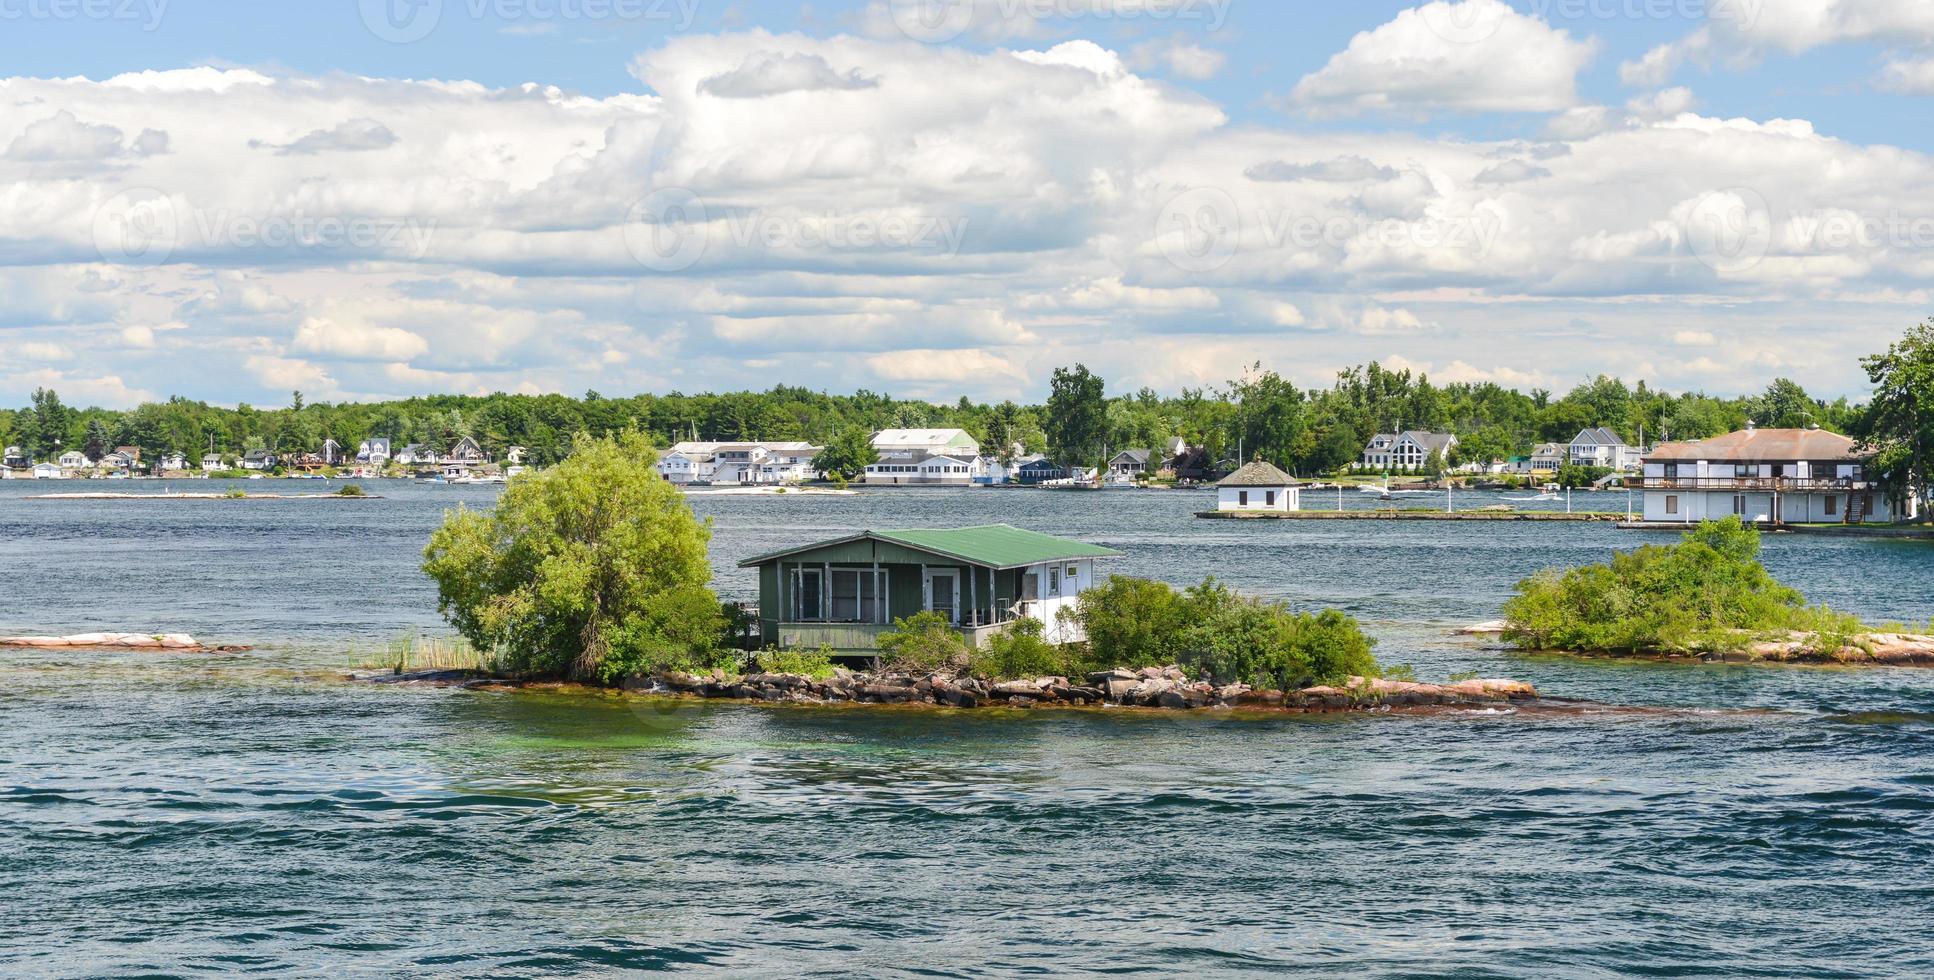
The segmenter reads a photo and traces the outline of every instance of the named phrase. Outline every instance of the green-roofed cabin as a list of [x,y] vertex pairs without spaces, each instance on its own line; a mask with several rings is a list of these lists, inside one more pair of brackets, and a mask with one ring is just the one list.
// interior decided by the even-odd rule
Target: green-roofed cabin
[[1057,622],[1057,613],[1098,582],[1096,561],[1121,554],[1105,547],[1001,525],[957,529],[869,531],[747,559],[739,567],[758,568],[760,631],[764,642],[786,648],[829,648],[846,656],[872,656],[878,652],[878,635],[893,630],[893,622],[927,610],[941,613],[956,625],[969,643],[977,647],[1021,617],[1045,623],[1051,642],[1082,640],[1077,627]]

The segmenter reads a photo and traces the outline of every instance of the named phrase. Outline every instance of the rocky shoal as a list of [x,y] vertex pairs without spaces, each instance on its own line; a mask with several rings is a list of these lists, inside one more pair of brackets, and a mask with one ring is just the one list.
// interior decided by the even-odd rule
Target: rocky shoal
[[146,634],[111,632],[57,636],[32,636],[0,637],[0,647],[63,649],[134,649],[184,653],[213,652],[240,652],[251,648],[244,646],[207,646],[188,634]]
[[1077,680],[1059,676],[997,682],[951,673],[857,673],[841,670],[824,680],[797,674],[760,673],[745,675],[668,673],[654,679],[653,691],[688,697],[806,703],[923,704],[957,708],[1115,705],[1172,709],[1235,708],[1304,711],[1343,711],[1385,707],[1489,706],[1538,697],[1532,685],[1510,680],[1471,680],[1439,685],[1354,677],[1344,686],[1324,686],[1292,691],[1258,690],[1243,684],[1218,685],[1190,681],[1174,666],[1096,672]]

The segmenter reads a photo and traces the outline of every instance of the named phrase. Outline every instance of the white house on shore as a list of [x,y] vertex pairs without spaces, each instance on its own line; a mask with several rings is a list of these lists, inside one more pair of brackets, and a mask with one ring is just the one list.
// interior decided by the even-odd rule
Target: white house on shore
[[1366,447],[1361,457],[1361,466],[1374,471],[1392,470],[1397,471],[1420,470],[1432,456],[1446,461],[1458,441],[1454,434],[1429,432],[1421,430],[1410,430],[1398,433],[1377,434]]
[[1734,515],[1753,523],[1883,523],[1917,517],[1917,508],[1911,504],[1898,513],[1866,471],[1853,439],[1819,429],[1759,429],[1749,424],[1747,429],[1703,441],[1659,444],[1642,462],[1642,475],[1626,481],[1629,488],[1643,490],[1646,523],[1687,524]]
[[687,441],[677,443],[660,456],[656,469],[667,481],[677,484],[738,484],[767,485],[808,481],[817,475],[811,464],[821,450],[807,442],[707,442]]
[[1621,471],[1636,470],[1642,461],[1643,453],[1641,449],[1629,445],[1616,432],[1601,426],[1582,430],[1567,447],[1567,458],[1573,466],[1603,468]]
[[1272,464],[1258,460],[1243,466],[1217,484],[1218,498],[1217,510],[1224,512],[1290,512],[1300,510],[1300,483]]
[[955,455],[937,455],[914,459],[880,460],[866,467],[865,482],[870,485],[969,486],[987,481],[990,472],[979,456],[970,454]]

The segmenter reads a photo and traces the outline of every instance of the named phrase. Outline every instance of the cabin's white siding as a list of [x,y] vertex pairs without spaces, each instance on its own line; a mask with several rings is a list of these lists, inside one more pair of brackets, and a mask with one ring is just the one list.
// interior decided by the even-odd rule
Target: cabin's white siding
[[1300,489],[1296,487],[1225,487],[1218,487],[1218,511],[1235,512],[1287,512],[1300,510]]

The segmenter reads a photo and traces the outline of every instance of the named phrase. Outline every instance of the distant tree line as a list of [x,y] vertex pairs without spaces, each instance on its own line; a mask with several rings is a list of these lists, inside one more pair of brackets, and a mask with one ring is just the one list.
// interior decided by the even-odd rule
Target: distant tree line
[[[1372,363],[1342,371],[1328,388],[1305,389],[1256,364],[1222,386],[1187,388],[1172,397],[1147,389],[1111,395],[1103,379],[1081,364],[1056,370],[1045,404],[930,403],[863,391],[844,396],[784,385],[762,392],[640,394],[628,397],[498,394],[481,396],[439,395],[376,403],[316,403],[295,392],[286,407],[221,407],[177,397],[124,411],[66,406],[53,390],[36,390],[29,407],[0,411],[0,440],[46,459],[77,448],[95,459],[119,446],[138,446],[145,459],[176,451],[195,459],[209,451],[238,455],[250,449],[313,453],[329,437],[350,451],[372,436],[442,450],[468,435],[498,459],[509,446],[525,446],[533,463],[549,466],[568,455],[578,432],[600,437],[635,429],[662,447],[683,440],[803,440],[840,448],[839,458],[863,468],[868,455],[861,434],[888,427],[958,427],[973,434],[991,457],[1046,452],[1065,465],[1094,465],[1122,448],[1160,449],[1177,436],[1215,460],[1261,458],[1303,476],[1331,472],[1357,461],[1372,435],[1402,428],[1456,433],[1461,443],[1448,463],[1508,458],[1543,442],[1567,443],[1583,428],[1605,425],[1631,443],[1707,438],[1740,428],[1750,419],[1765,427],[1807,427],[1857,434],[1869,416],[1864,406],[1812,398],[1799,384],[1781,377],[1757,395],[1726,398],[1700,393],[1669,393],[1607,376],[1595,377],[1561,396],[1546,390],[1523,392],[1487,382],[1437,385],[1425,375]],[[1925,342],[1873,360],[1878,388],[1912,371],[1890,366],[1925,349]],[[1888,425],[1905,432],[1897,410]]]

